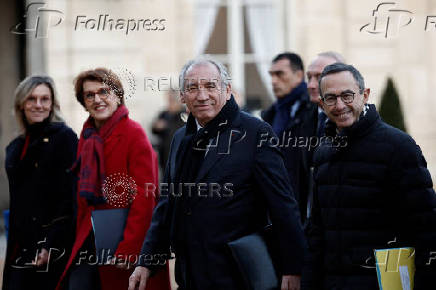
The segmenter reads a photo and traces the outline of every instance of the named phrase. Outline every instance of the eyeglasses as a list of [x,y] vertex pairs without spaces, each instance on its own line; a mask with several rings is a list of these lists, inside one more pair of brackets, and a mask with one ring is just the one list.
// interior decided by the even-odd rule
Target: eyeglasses
[[336,104],[337,102],[337,98],[340,97],[343,103],[348,104],[353,102],[354,98],[354,97],[356,93],[352,92],[345,92],[337,95],[335,94],[328,94],[323,96],[322,99],[325,104],[329,106],[332,106]]
[[98,95],[102,100],[106,100],[107,98],[110,94],[110,90],[105,88],[101,88],[96,92],[87,92],[84,94],[84,98],[86,102],[91,103],[95,101],[95,95]]

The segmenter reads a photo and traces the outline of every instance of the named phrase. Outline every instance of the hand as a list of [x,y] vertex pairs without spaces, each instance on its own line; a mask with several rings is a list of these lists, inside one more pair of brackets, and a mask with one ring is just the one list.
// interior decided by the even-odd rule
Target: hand
[[37,260],[32,262],[38,267],[47,264],[49,259],[49,252],[44,248],[43,247],[37,257]]
[[137,266],[132,274],[129,279],[129,286],[128,290],[145,290],[147,281],[150,275],[150,270],[145,267],[139,266]]
[[300,276],[292,275],[283,275],[282,279],[281,290],[300,290]]

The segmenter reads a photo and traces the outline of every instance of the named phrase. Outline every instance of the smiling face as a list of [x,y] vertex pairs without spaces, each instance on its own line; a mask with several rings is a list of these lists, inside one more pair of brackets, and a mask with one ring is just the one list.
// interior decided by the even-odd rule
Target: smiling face
[[216,117],[231,96],[231,85],[229,84],[225,86],[222,81],[217,67],[211,63],[201,63],[195,65],[189,69],[185,75],[185,80],[184,89],[181,93],[181,99],[182,103],[185,103],[188,109],[202,126],[206,125],[211,120]]
[[45,84],[41,84],[36,86],[32,91],[25,99],[22,106],[23,111],[28,124],[32,124],[41,122],[47,118],[48,118],[52,109],[52,97],[50,88]]
[[88,80],[83,82],[83,95],[85,107],[88,112],[95,122],[95,126],[99,128],[109,119],[116,110],[120,102],[119,97],[114,94],[112,90],[108,86],[101,82],[97,81],[92,81]]
[[351,72],[347,71],[343,71],[341,72],[329,74],[323,77],[321,81],[321,87],[323,96],[325,97],[329,95],[338,95],[351,92],[355,93],[354,100],[350,103],[346,104],[338,97],[336,100],[336,104],[330,106],[321,101],[322,108],[330,120],[336,124],[339,130],[350,126],[357,121],[366,103],[367,103],[370,91],[368,88],[364,89],[363,93],[360,93],[358,85]]
[[319,104],[320,100],[319,93],[319,78],[322,72],[326,66],[337,62],[336,60],[330,57],[322,56],[318,56],[309,66],[307,70],[307,77],[308,85],[307,83],[308,90],[310,97],[311,102]]

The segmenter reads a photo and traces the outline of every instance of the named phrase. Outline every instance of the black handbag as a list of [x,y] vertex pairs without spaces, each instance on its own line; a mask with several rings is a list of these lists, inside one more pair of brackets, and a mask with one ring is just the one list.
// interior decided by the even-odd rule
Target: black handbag
[[232,255],[242,275],[246,289],[260,290],[279,289],[281,280],[277,273],[277,265],[272,257],[276,256],[272,250],[274,247],[270,244],[272,243],[271,232],[271,226],[267,226],[264,230],[244,236],[234,241],[228,242],[228,245],[232,253]]

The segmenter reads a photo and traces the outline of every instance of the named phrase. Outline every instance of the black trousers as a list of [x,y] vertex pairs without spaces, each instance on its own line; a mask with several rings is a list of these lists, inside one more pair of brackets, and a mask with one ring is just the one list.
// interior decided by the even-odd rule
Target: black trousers
[[52,272],[45,272],[42,268],[38,269],[33,267],[31,268],[19,268],[9,267],[8,271],[7,284],[3,289],[14,290],[25,290],[29,289],[36,290],[54,290],[57,284],[56,277],[60,277],[58,275],[54,276]]
[[80,264],[82,265],[74,265],[69,277],[67,289],[70,290],[100,290],[100,282],[98,270],[98,265]]
[[91,233],[84,242],[70,269],[67,283],[66,288],[68,290],[99,290],[101,287],[99,274],[98,269],[98,265],[99,264],[95,263],[96,256],[95,252],[94,237],[92,230]]

